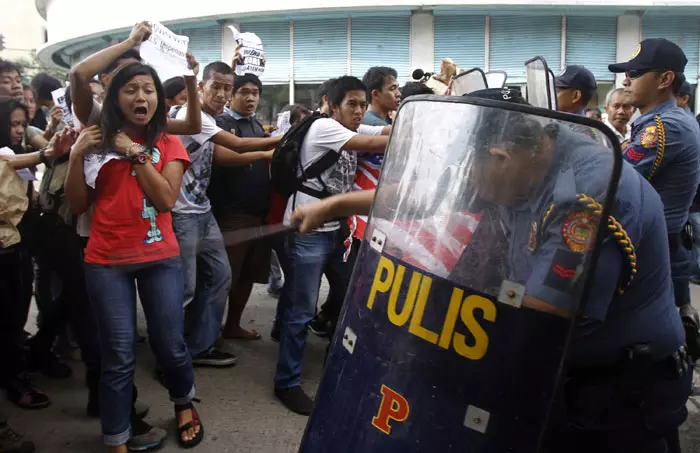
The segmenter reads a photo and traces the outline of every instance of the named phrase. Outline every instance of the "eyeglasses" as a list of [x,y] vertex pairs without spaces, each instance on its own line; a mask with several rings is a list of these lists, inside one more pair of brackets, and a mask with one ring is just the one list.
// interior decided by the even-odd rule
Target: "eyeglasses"
[[642,76],[647,73],[652,72],[661,73],[666,72],[665,70],[651,69],[642,69],[638,70],[630,70],[626,72],[625,73],[626,77],[630,79],[636,79]]

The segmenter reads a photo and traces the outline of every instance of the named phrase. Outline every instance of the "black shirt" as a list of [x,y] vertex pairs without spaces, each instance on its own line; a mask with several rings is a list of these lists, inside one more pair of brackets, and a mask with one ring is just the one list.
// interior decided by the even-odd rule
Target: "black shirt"
[[[271,186],[269,172],[269,163],[265,161],[259,161],[244,167],[213,167],[211,181],[207,192],[215,215],[244,214],[263,218],[267,216],[270,207],[271,195]],[[254,119],[243,118],[237,119],[227,114],[221,114],[216,119],[217,125],[227,131],[235,130],[237,137],[257,137],[262,138],[266,136],[265,132],[261,125]]]

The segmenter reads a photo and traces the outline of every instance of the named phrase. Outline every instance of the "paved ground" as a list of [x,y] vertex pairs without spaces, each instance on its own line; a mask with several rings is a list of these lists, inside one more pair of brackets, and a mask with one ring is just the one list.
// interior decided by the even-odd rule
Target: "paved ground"
[[[258,286],[245,314],[246,324],[263,333],[263,340],[255,342],[226,342],[225,346],[238,354],[240,364],[229,370],[196,369],[197,395],[203,401],[198,407],[207,431],[206,440],[196,451],[200,453],[277,453],[296,452],[306,423],[306,418],[290,413],[275,400],[272,393],[272,379],[277,356],[277,344],[270,340],[269,331],[274,314],[276,301],[266,294],[263,287]],[[72,452],[83,453],[104,451],[99,442],[99,422],[85,417],[86,391],[82,384],[82,366],[74,362],[75,377],[65,381],[52,381],[39,377],[36,382],[52,397],[53,405],[46,410],[33,412],[4,407],[8,409],[13,425],[36,442],[38,453]],[[141,400],[152,406],[148,421],[169,430],[171,436],[161,452],[181,452],[175,441],[172,409],[165,390],[151,378],[154,361],[147,345],[139,345],[137,380]],[[322,372],[322,363],[326,342],[312,336],[306,354],[304,385],[309,392],[315,392]],[[684,453],[700,453],[700,398],[689,401],[690,417],[682,431]],[[694,304],[700,308],[700,287],[693,287]]]

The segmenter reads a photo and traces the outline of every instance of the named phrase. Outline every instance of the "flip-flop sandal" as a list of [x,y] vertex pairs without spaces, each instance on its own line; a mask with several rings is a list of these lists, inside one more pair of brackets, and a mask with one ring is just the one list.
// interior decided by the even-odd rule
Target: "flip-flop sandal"
[[[178,444],[185,449],[190,449],[195,447],[200,444],[204,436],[204,429],[197,411],[193,404],[191,402],[184,405],[175,405],[176,424],[178,436],[177,437]],[[188,409],[192,409],[192,420],[184,425],[179,426],[178,415],[179,413]],[[182,434],[191,428],[197,427],[196,426],[200,427],[199,431],[192,440],[187,441],[182,438]]]

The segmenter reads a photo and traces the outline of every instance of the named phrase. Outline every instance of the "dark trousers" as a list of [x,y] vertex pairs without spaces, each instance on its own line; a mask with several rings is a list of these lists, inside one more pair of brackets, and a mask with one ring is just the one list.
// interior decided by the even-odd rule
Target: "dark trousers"
[[19,374],[24,370],[22,337],[24,327],[27,321],[32,295],[33,271],[31,255],[23,243],[7,248],[0,251],[0,357],[2,357],[2,366],[0,366],[0,384],[4,385],[10,378]]
[[690,367],[681,377],[674,376],[667,364],[615,376],[599,376],[592,374],[583,378],[574,377],[567,380],[559,411],[551,418],[554,428],[549,443],[544,451],[548,453],[588,453],[592,452],[601,453],[627,452],[644,453],[680,453],[678,428],[687,418],[686,402],[691,392],[692,371]]
[[345,296],[348,289],[359,250],[362,240],[354,239],[352,243],[352,248],[350,253],[346,262],[335,260],[329,261],[324,268],[324,273],[329,283],[329,292],[326,301],[321,307],[321,311],[326,318],[331,321],[331,325],[335,328],[341,312]]
[[34,224],[29,244],[32,254],[45,272],[55,273],[63,287],[57,299],[46,306],[41,315],[38,332],[31,341],[31,351],[39,360],[43,354],[49,353],[57,336],[63,332],[67,322],[71,323],[86,369],[88,385],[91,389],[97,389],[99,384],[100,368],[99,346],[96,325],[86,289],[83,255],[83,244],[74,227],[66,225],[57,217],[50,215],[43,215]]

